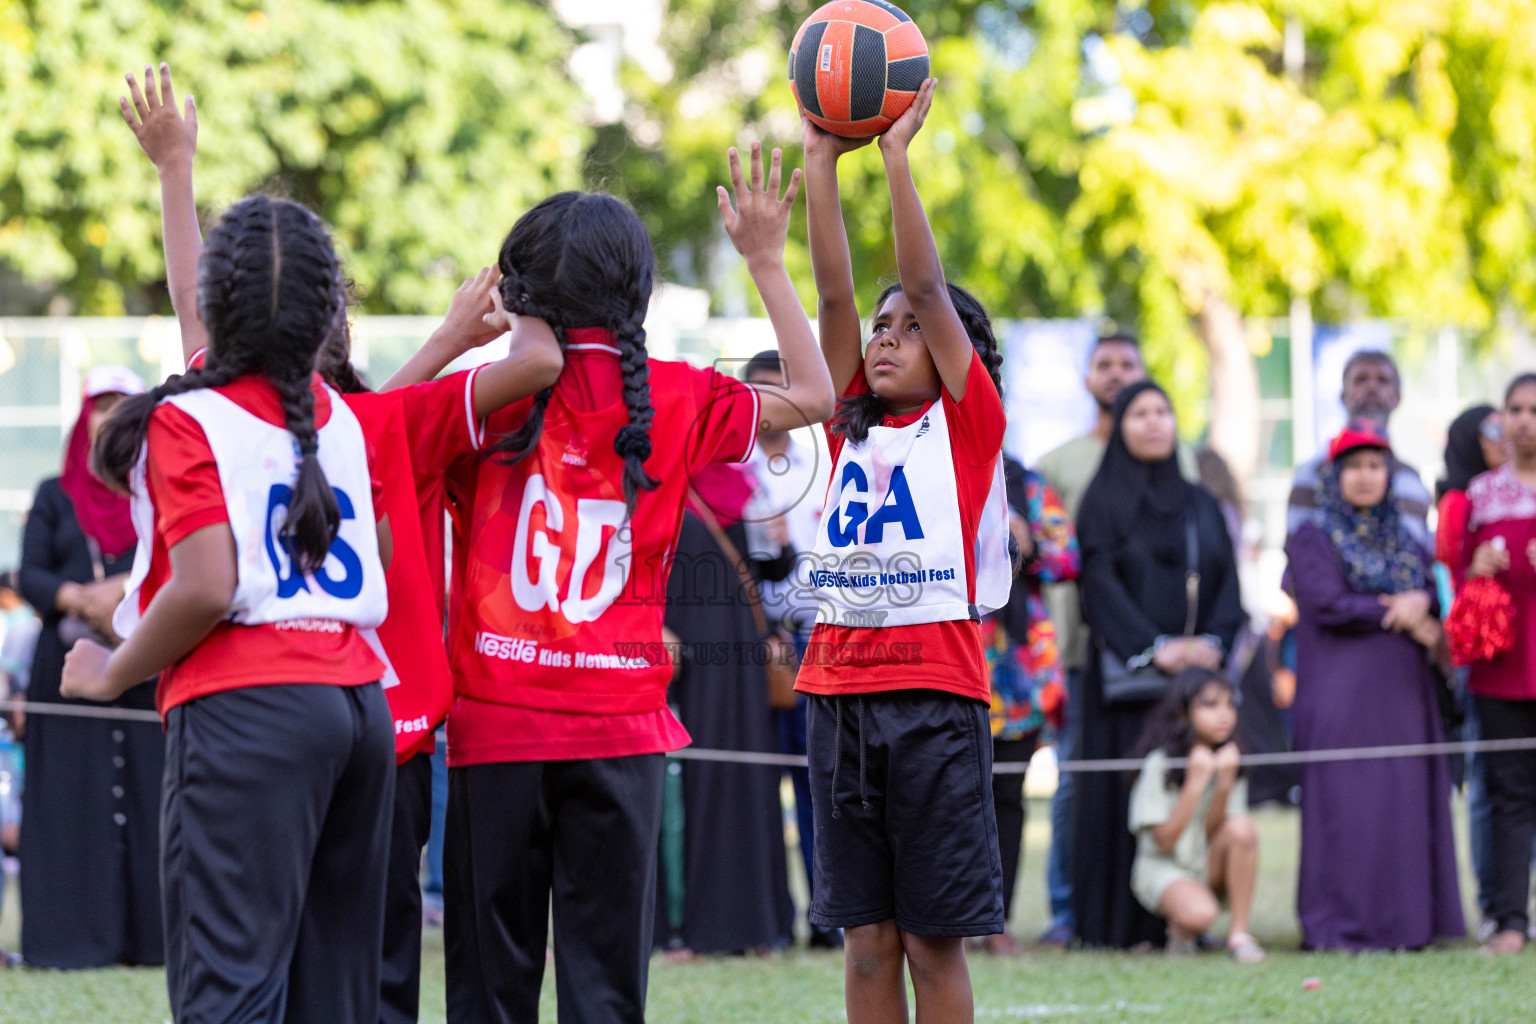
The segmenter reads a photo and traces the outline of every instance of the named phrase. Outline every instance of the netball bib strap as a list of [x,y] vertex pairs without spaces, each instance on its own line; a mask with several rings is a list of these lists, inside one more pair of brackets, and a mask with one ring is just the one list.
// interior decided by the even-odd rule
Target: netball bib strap
[[383,622],[387,609],[386,586],[378,549],[366,446],[358,420],[338,394],[328,388],[331,412],[327,423],[318,430],[318,459],[338,503],[342,521],[324,564],[312,573],[299,572],[281,535],[300,461],[294,437],[284,428],[267,422],[218,392],[207,388],[173,396],[166,400],[196,420],[202,428],[215,459],[237,553],[238,580],[230,617],[242,626],[316,619],[373,629]]

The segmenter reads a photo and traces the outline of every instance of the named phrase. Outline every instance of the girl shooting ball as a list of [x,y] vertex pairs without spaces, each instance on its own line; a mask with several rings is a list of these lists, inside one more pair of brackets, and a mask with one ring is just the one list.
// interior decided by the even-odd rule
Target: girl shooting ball
[[992,801],[988,679],[978,615],[1006,602],[1010,577],[999,461],[1005,425],[998,375],[1001,360],[985,310],[971,294],[947,282],[913,178],[907,150],[931,106],[936,82],[929,79],[911,106],[878,141],[889,185],[900,280],[876,299],[868,342],[864,342],[837,186],[837,158],[868,141],[832,137],[803,117],[811,252],[818,294],[822,351],[841,400],[827,431],[834,467],[816,550],[821,571],[813,575],[821,608],[796,688],[810,694],[808,744],[817,839],[812,923],[846,930],[846,1012],[853,1023],[907,1020],[903,968],[910,968],[920,1019],[969,1021],[974,1010],[962,938],[1003,932],[1002,870]]

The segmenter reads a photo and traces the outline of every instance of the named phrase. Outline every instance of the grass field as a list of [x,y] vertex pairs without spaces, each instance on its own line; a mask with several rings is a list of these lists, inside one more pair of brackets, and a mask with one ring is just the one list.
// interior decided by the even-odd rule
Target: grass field
[[[1481,957],[1469,943],[1421,954],[1319,955],[1300,953],[1293,909],[1298,836],[1295,813],[1268,809],[1258,813],[1264,863],[1254,930],[1275,955],[1265,964],[1245,968],[1214,954],[1171,963],[1159,955],[1035,952],[1002,960],[975,953],[971,959],[978,1021],[1202,1024],[1231,1021],[1327,1022],[1331,1024],[1399,1024],[1404,1021],[1467,1024],[1530,1020],[1536,1003],[1536,953],[1497,961]],[[653,962],[648,1017],[657,1024],[736,1022],[833,1022],[844,1019],[840,955],[793,952],[765,958],[711,958],[685,963]],[[128,969],[69,974],[0,970],[0,1023],[157,1024],[168,1019],[161,971]],[[1022,938],[1037,934],[1046,919],[1042,865],[1048,836],[1044,803],[1031,802],[1025,865],[1019,884],[1014,926]],[[424,953],[423,1022],[444,1021],[441,932],[429,932]],[[0,946],[14,948],[16,920],[13,888],[0,915]],[[547,977],[542,1020],[555,1021],[553,985]],[[1302,984],[1313,977],[1321,984],[1310,991]]]

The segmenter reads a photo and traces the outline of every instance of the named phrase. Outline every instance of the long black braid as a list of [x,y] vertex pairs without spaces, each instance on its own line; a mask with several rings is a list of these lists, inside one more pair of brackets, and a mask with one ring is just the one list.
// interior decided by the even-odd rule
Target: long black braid
[[153,410],[163,398],[201,388],[221,386],[253,372],[268,377],[281,399],[286,427],[294,436],[299,455],[298,470],[282,535],[299,570],[310,572],[322,565],[340,524],[339,506],[317,458],[318,442],[310,384],[318,350],[332,332],[345,303],[339,265],[329,235],[318,217],[297,203],[255,195],[227,209],[209,236],[199,265],[198,307],[210,339],[204,366],[173,377],[155,389],[122,403],[102,430],[94,449],[94,463],[103,479],[125,491],[140,454]]
[[[630,421],[614,436],[614,451],[626,461],[623,481],[628,517],[633,515],[639,492],[659,486],[643,467],[651,452],[650,428],[652,418],[644,324],[653,286],[654,258],[650,238],[636,214],[618,198],[596,193],[562,192],[543,200],[519,219],[503,243],[499,258],[503,304],[511,312],[543,319],[553,327],[563,351],[568,328],[603,327],[615,333],[620,354],[624,398]],[[537,447],[552,390],[539,391],[522,426],[499,439],[488,452],[510,465],[522,460]]]
[[[953,283],[947,283],[949,296],[973,346],[979,355],[1000,395],[1002,391],[1001,369],[1002,358],[987,311],[980,301],[967,290]],[[830,428],[855,443],[861,443],[867,438],[869,429],[879,423],[887,413],[886,401],[872,391],[840,398]],[[902,290],[900,283],[889,285],[881,294],[873,308],[878,312],[890,296]]]

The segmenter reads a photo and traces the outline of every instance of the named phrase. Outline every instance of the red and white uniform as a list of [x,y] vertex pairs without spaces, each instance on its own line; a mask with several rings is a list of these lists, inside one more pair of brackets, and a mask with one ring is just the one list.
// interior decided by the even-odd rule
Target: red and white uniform
[[[341,396],[359,421],[381,478],[379,506],[391,525],[393,557],[385,573],[390,613],[376,631],[364,636],[384,665],[383,681],[394,721],[397,763],[435,748],[435,731],[447,714],[452,689],[444,640],[445,562],[443,547],[444,483],[448,465],[461,453],[478,450],[484,439],[483,424],[475,418],[472,395],[475,369],[438,380],[381,393],[361,393]],[[188,366],[201,366],[203,353],[197,352]],[[408,465],[411,475],[398,471]]]
[[[1005,603],[1011,576],[999,460],[1005,428],[1003,403],[979,355],[972,355],[964,399],[957,403],[945,388],[940,399],[905,417],[886,416],[857,447],[829,429],[826,433],[834,467],[817,538],[815,565],[797,584],[809,585],[819,604],[818,619],[796,683],[801,692],[830,695],[928,688],[986,701],[991,697],[977,614]],[[868,392],[862,368],[844,394]]]
[[368,470],[367,452],[358,421],[347,412],[332,425],[334,393],[316,376],[312,383],[321,462],[334,486],[345,492],[353,516],[343,520],[340,538],[346,553],[334,543],[326,567],[326,587],[313,575],[299,578],[276,539],[273,501],[282,504],[279,488],[291,484],[297,469],[290,435],[282,458],[254,456],[263,439],[286,435],[281,400],[265,377],[253,374],[216,389],[186,393],[163,402],[151,416],[141,465],[135,472],[134,519],[140,542],[128,591],[114,621],[119,633],[127,636],[171,574],[169,549],[193,532],[218,523],[228,523],[236,538],[240,574],[231,619],[221,623],[190,653],[160,675],[156,703],[163,717],[175,705],[206,695],[247,686],[302,683],[358,685],[380,680],[384,668],[360,633],[383,620],[387,601],[373,526],[382,492]]
[[[537,450],[512,467],[493,459],[461,460],[450,475],[449,489],[457,503],[453,591],[449,618],[455,697],[449,720],[449,765],[512,761],[603,758],[669,751],[687,744],[687,734],[665,706],[671,666],[661,649],[666,588],[691,472],[714,461],[743,461],[752,452],[759,408],[756,391],[726,376],[679,362],[649,361],[653,452],[645,467],[660,487],[640,493],[634,517],[626,523],[622,459],[613,452],[613,438],[628,422],[617,350],[607,330],[567,330],[566,363],[546,410]],[[486,433],[494,437],[511,433],[525,421],[533,399],[525,399],[489,417]]]

